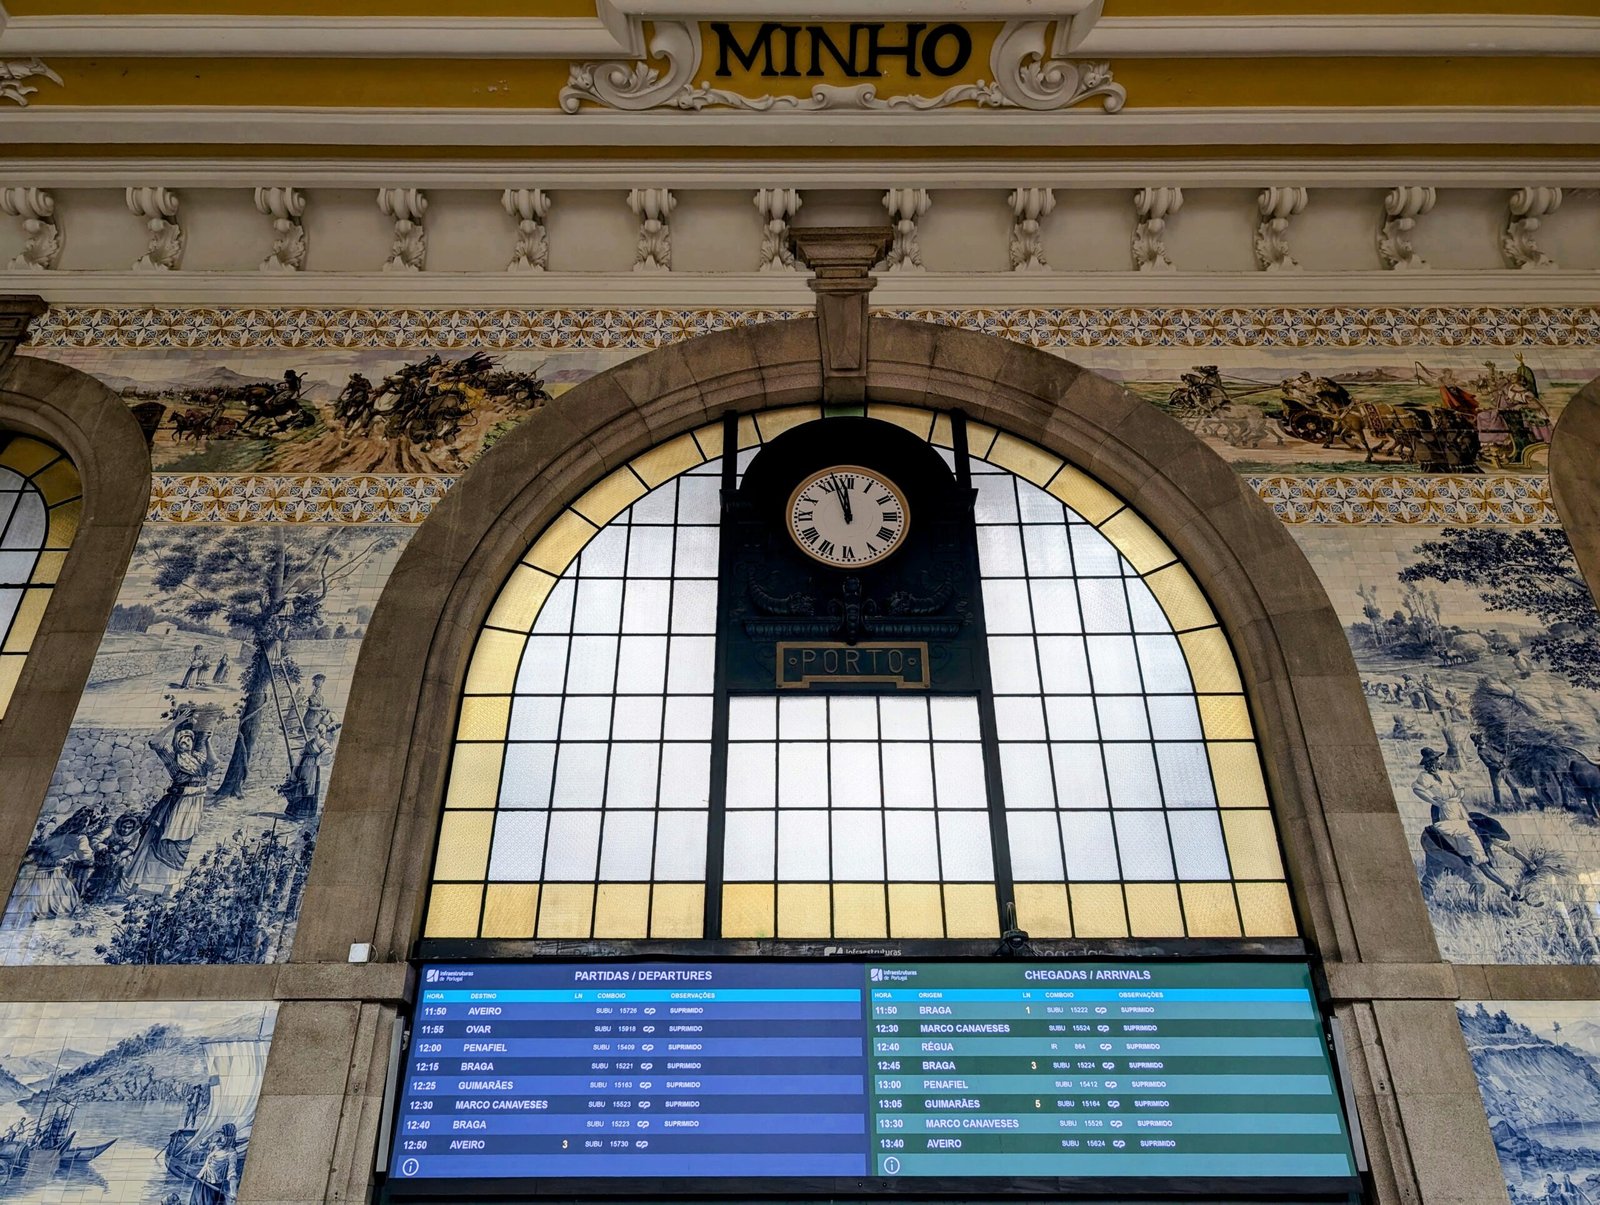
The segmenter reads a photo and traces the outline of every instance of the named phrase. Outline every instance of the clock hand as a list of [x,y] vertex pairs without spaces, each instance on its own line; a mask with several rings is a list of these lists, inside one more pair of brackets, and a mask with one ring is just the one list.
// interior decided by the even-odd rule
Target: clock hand
[[840,502],[847,525],[853,523],[853,514],[847,491],[835,474],[832,478],[836,495]]

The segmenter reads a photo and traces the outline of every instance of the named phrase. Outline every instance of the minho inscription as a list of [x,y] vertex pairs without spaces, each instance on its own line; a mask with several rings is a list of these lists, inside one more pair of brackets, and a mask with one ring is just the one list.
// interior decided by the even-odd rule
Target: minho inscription
[[805,689],[820,683],[892,683],[900,689],[926,689],[929,685],[927,642],[863,642],[852,645],[829,642],[781,642],[776,645],[777,684],[780,688]]
[[972,35],[962,26],[946,22],[929,28],[926,22],[911,22],[894,26],[880,22],[853,23],[830,28],[814,24],[762,23],[743,45],[729,22],[714,22],[709,25],[717,40],[717,77],[727,79],[735,75],[734,64],[765,78],[818,78],[835,74],[854,79],[881,79],[883,62],[894,61],[909,77],[918,78],[925,74],[941,78],[955,75],[968,65],[973,49]]

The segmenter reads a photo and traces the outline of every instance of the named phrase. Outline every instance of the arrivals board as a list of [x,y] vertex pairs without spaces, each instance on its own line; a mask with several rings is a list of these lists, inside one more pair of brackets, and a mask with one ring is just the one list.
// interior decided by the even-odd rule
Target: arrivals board
[[1137,1195],[1244,1193],[1337,1197],[1360,1188],[1307,967],[1294,963],[1130,961],[837,962],[732,961],[437,964],[425,966],[400,1088],[388,1185],[389,1196],[529,1196],[590,1193],[928,1192],[1041,1193],[1116,1191]]

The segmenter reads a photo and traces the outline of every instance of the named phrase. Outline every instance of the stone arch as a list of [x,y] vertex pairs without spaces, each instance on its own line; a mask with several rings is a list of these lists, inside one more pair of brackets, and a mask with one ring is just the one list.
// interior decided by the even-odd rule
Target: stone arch
[[1566,406],[1553,433],[1549,462],[1550,482],[1555,505],[1579,565],[1593,593],[1600,599],[1600,476],[1594,467],[1600,462],[1600,379],[1594,380],[1575,395]]

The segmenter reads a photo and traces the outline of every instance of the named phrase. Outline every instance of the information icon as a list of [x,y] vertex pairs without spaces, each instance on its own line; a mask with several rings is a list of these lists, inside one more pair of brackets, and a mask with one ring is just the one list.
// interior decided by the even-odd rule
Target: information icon
[[897,1157],[891,1156],[885,1159],[883,1163],[883,1170],[885,1174],[892,1175],[897,1174],[901,1169],[901,1165],[900,1161]]
[[420,1169],[420,1162],[415,1158],[408,1158],[401,1164],[401,1171],[403,1175],[410,1176],[414,1176]]

